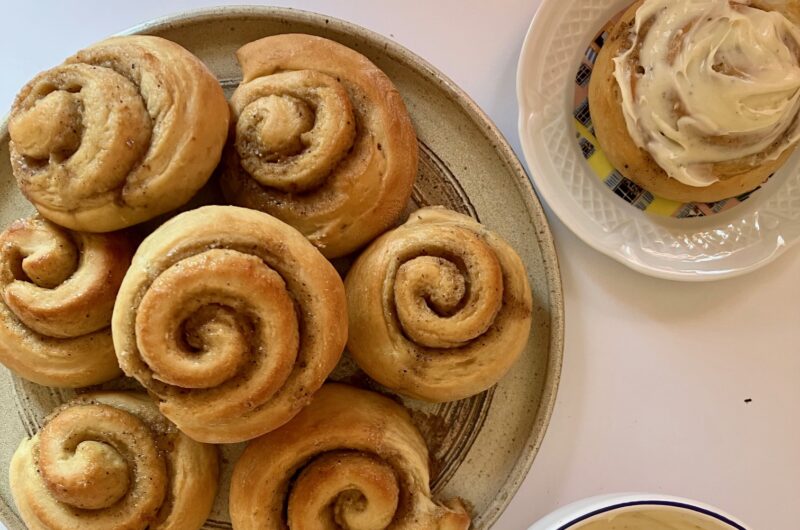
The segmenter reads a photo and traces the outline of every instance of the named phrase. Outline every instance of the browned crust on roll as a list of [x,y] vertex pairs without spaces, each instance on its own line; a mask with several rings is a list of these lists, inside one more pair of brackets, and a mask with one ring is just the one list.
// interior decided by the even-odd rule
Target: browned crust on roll
[[108,232],[141,223],[185,204],[206,182],[219,162],[228,131],[229,109],[222,88],[213,73],[195,56],[177,43],[156,36],[133,35],[112,37],[82,50],[58,66],[39,74],[19,91],[9,116],[10,153],[12,170],[21,191],[45,218],[71,229],[86,232]]
[[64,530],[68,529],[99,530],[199,530],[211,511],[219,483],[219,459],[216,447],[195,442],[180,432],[159,414],[156,405],[142,392],[93,392],[79,397],[53,411],[45,421],[44,427],[33,437],[22,441],[11,459],[9,473],[10,490],[21,518],[30,530]]
[[389,228],[401,216],[410,197],[418,165],[418,149],[415,131],[402,97],[386,74],[360,53],[331,40],[304,34],[285,34],[267,37],[245,45],[236,53],[244,74],[243,81],[231,99],[237,121],[237,101],[248,86],[277,74],[307,71],[321,73],[333,78],[346,89],[352,106],[356,132],[351,148],[318,185],[300,192],[282,190],[259,182],[243,168],[237,148],[237,134],[234,126],[223,157],[222,188],[227,199],[234,204],[266,212],[293,226],[307,237],[329,258],[345,255],[359,248]]
[[322,387],[308,406],[283,427],[250,442],[235,466],[231,479],[229,506],[233,526],[238,530],[319,529],[326,528],[382,528],[398,530],[467,530],[470,526],[470,516],[459,498],[439,503],[432,499],[430,488],[429,454],[424,440],[405,409],[392,400],[377,393],[329,382]]
[[427,207],[414,212],[406,223],[380,237],[363,252],[352,266],[345,280],[349,318],[348,350],[353,359],[370,377],[399,394],[431,402],[455,401],[477,394],[497,383],[510,369],[525,349],[530,334],[533,302],[525,266],[515,250],[499,236],[469,217],[440,207]]
[[67,230],[39,217],[16,220],[0,236],[0,362],[19,376],[39,384],[57,387],[80,387],[106,382],[120,374],[111,338],[110,321],[115,299],[134,252],[134,242],[125,233],[90,234]]
[[347,310],[343,282],[332,265],[296,230],[265,213],[232,206],[207,206],[178,215],[158,228],[139,246],[120,289],[112,319],[112,334],[121,369],[159,398],[160,411],[192,439],[209,443],[232,443],[248,440],[280,427],[298,413],[311,399],[340,359],[347,337]]

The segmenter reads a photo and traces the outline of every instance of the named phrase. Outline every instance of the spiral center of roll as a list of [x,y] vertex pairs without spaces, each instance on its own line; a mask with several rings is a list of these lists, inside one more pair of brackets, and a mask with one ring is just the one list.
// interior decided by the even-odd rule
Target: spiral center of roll
[[[81,509],[96,510],[111,507],[135,489],[138,494],[150,497],[159,504],[164,495],[165,469],[164,464],[152,439],[150,430],[140,419],[129,413],[106,405],[88,404],[69,407],[58,414],[40,431],[38,461],[40,473],[51,494],[61,502]],[[145,480],[132,485],[131,476],[132,471],[142,475]]]
[[[157,277],[142,299],[136,317],[137,343],[142,357],[153,372],[154,379],[183,388],[199,389],[215,387],[231,379],[266,345],[276,349],[276,359],[261,366],[259,375],[268,380],[280,380],[286,368],[293,363],[297,347],[297,326],[293,303],[286,292],[286,287],[281,277],[256,256],[232,250],[214,249],[184,259],[171,266]],[[269,318],[287,324],[280,330],[286,337],[283,343],[275,339],[272,323],[265,320]]]
[[62,487],[54,487],[53,495],[62,502],[85,509],[100,509],[108,507],[114,504],[126,494],[129,488],[129,474],[127,465],[124,459],[113,447],[101,442],[89,440],[79,443],[72,458],[62,463],[62,472],[71,475],[87,477],[85,481],[76,482],[76,487],[69,489]]
[[304,192],[320,186],[348,153],[356,137],[356,121],[348,92],[337,79],[317,71],[303,70],[282,72],[256,79],[240,85],[230,101],[237,118],[235,146],[242,166],[260,184],[286,192]]
[[74,243],[64,231],[45,221],[39,219],[18,221],[7,230],[0,241],[0,261],[3,271],[2,285],[7,285],[16,280],[26,282],[31,282],[37,286],[49,289],[55,288],[69,278],[78,268],[78,253]]
[[[152,145],[158,147],[157,142],[151,142],[166,133],[173,121],[180,123],[179,116],[166,101],[154,107],[152,119],[146,102],[139,90],[140,84],[115,71],[105,60],[102,65],[65,64],[42,73],[28,84],[15,103],[9,123],[11,164],[18,179],[23,177],[26,196],[43,210],[73,226],[85,226],[85,220],[77,222],[76,211],[93,211],[102,204],[111,207],[112,193],[118,201],[129,178],[134,182],[165,163],[149,160],[165,156],[146,155]],[[122,201],[128,202],[132,199],[128,193]],[[140,85],[147,90],[151,82]]]
[[258,138],[266,156],[286,157],[297,154],[305,148],[304,135],[314,127],[314,111],[304,102],[294,97],[273,95],[261,98],[248,107],[247,112],[253,114],[252,120],[257,122]]
[[153,370],[155,378],[166,383],[187,388],[209,388],[220,384],[235,375],[250,352],[245,312],[240,314],[232,304],[236,303],[230,295],[230,281],[231,271],[218,264],[215,268],[227,281],[226,290],[210,290],[198,289],[207,273],[202,269],[208,260],[199,257],[191,257],[170,268],[159,276],[143,298],[137,318],[138,340],[142,356]]
[[398,303],[403,307],[407,307],[424,302],[440,316],[448,316],[457,308],[466,293],[466,283],[462,274],[456,265],[446,259],[432,256],[423,256],[402,264],[398,271],[395,290]]
[[31,108],[12,119],[9,124],[9,133],[17,151],[24,155],[34,159],[46,160],[53,156],[64,159],[74,153],[80,145],[82,130],[82,105],[78,96],[68,91],[56,90],[36,102]]
[[435,239],[427,240],[425,233],[420,232],[418,238],[407,250],[407,258],[402,258],[394,279],[394,303],[403,332],[416,344],[431,348],[452,348],[461,346],[478,337],[490,327],[502,305],[503,293],[502,270],[495,254],[481,238],[471,231],[452,228],[432,235]]
[[366,454],[346,452],[332,452],[324,455],[309,463],[298,477],[290,494],[288,508],[289,529],[298,530],[314,530],[322,528],[339,528],[349,530],[381,530],[391,525],[399,504],[399,488],[397,478],[391,466],[375,457]]

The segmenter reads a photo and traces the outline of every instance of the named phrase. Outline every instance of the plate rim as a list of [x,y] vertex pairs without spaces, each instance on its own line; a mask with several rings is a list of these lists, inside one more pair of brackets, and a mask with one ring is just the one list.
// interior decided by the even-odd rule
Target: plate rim
[[[562,280],[552,231],[537,193],[524,167],[507,140],[494,122],[463,89],[425,59],[393,40],[365,27],[324,13],[285,7],[242,5],[233,5],[190,9],[147,20],[108,36],[141,34],[199,22],[245,16],[280,18],[290,21],[317,22],[325,20],[326,25],[382,45],[384,54],[420,72],[425,78],[445,91],[470,120],[479,125],[483,136],[490,142],[502,163],[506,166],[523,201],[529,218],[536,229],[534,234],[540,250],[543,268],[547,279],[549,335],[546,370],[539,402],[533,424],[540,427],[529,432],[519,460],[505,482],[508,495],[497,495],[482,514],[487,528],[491,528],[516,496],[537,455],[552,418],[562,371],[564,347],[564,301]],[[0,517],[16,513],[5,499],[0,499]],[[7,135],[7,113],[0,122],[0,137]]]

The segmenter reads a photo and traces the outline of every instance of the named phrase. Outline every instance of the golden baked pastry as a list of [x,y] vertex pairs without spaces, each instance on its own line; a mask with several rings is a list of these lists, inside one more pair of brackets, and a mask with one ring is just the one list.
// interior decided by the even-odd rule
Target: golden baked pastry
[[15,221],[0,237],[0,362],[19,375],[36,383],[58,387],[80,387],[104,382],[120,374],[111,338],[110,323],[115,297],[133,255],[133,243],[121,233],[93,234],[68,231],[39,217]]
[[345,282],[348,301],[349,321],[348,349],[359,366],[376,381],[404,395],[433,402],[451,401],[477,394],[495,384],[515,362],[527,343],[531,323],[532,299],[525,268],[520,258],[506,242],[471,218],[439,207],[417,210],[406,223],[376,240],[359,257],[348,273]]
[[331,264],[295,229],[264,213],[232,206],[208,206],[178,215],[153,232],[139,247],[117,297],[112,323],[114,341],[121,368],[159,398],[162,413],[193,439],[208,442],[235,442],[250,439],[281,426],[305,406],[338,362],[346,342],[347,314],[343,282]]
[[460,500],[453,500],[441,505],[432,501],[429,486],[428,452],[424,441],[405,409],[390,399],[373,392],[338,384],[326,384],[316,395],[310,405],[283,427],[249,443],[233,470],[229,506],[233,527],[239,530],[315,530],[341,528],[377,530],[387,528],[398,530],[466,530],[470,525],[470,518]]
[[125,36],[110,38],[79,52],[61,65],[38,75],[23,88],[14,102],[8,123],[12,169],[22,192],[46,218],[71,229],[92,232],[107,232],[136,224],[183,205],[205,183],[219,161],[227,134],[229,111],[222,89],[216,79],[200,60],[176,43],[154,36]]
[[243,80],[232,96],[231,103],[235,125],[224,157],[223,190],[227,198],[235,204],[267,212],[298,229],[329,258],[345,255],[360,247],[390,227],[400,216],[409,198],[417,170],[418,150],[415,133],[401,96],[386,75],[361,54],[331,40],[304,34],[283,34],[264,38],[243,46],[236,54],[243,71]]
[[683,202],[711,202],[730,198],[755,189],[785,162],[800,140],[800,30],[797,25],[798,2],[703,0],[638,0],[624,14],[606,40],[594,66],[589,88],[590,108],[596,135],[611,164],[626,177],[658,196]]
[[53,412],[40,432],[30,439],[23,440],[11,460],[9,478],[13,499],[24,522],[32,530],[199,530],[210,513],[217,490],[219,469],[216,447],[192,441],[161,416],[153,402],[143,393],[99,392],[84,395]]

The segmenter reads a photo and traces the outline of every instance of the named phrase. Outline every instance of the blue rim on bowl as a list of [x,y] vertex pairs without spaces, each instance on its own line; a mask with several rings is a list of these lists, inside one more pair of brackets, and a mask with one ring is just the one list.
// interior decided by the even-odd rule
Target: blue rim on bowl
[[636,506],[669,506],[694,511],[718,520],[729,525],[736,530],[747,530],[745,527],[725,516],[708,509],[677,501],[653,500],[646,500],[644,501],[633,501],[620,503],[595,510],[579,517],[557,528],[557,530],[567,530],[575,527],[576,524],[583,522],[595,516],[618,509]]
[[603,495],[582,499],[557,509],[542,518],[527,529],[530,530],[578,530],[581,524],[589,522],[598,515],[628,512],[628,508],[642,507],[667,508],[677,508],[679,513],[692,512],[708,518],[730,530],[750,530],[750,528],[736,518],[719,509],[705,503],[684,498],[659,494],[637,493],[617,493]]

